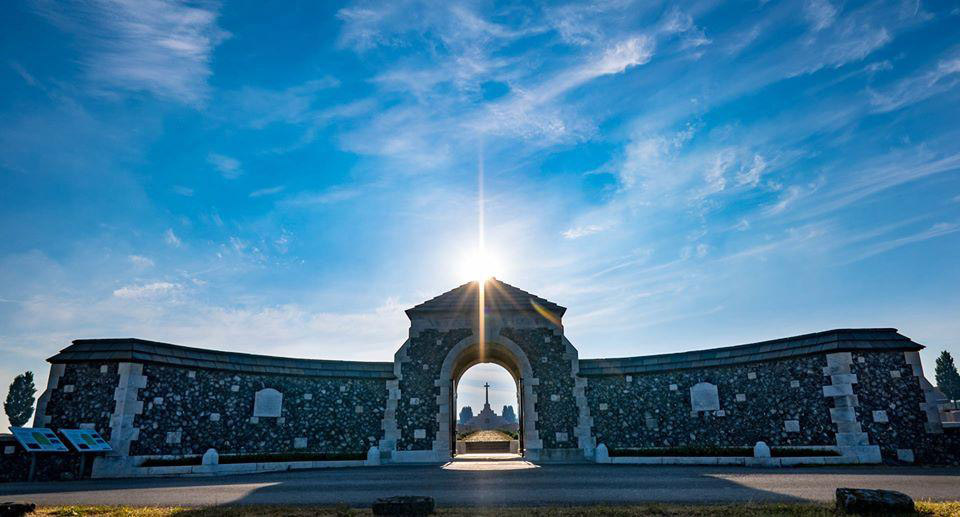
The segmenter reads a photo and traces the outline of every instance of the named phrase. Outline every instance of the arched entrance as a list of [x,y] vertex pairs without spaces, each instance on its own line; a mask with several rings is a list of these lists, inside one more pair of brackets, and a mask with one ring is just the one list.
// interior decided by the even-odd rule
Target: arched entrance
[[519,391],[515,378],[501,366],[491,363],[479,363],[467,369],[454,385],[453,406],[456,410],[456,454],[516,454],[520,452],[519,439]]
[[526,456],[537,457],[542,446],[537,428],[536,412],[534,408],[536,397],[532,388],[538,384],[528,359],[522,349],[510,340],[501,336],[482,342],[473,334],[455,345],[446,356],[442,365],[437,383],[441,387],[438,399],[439,409],[437,420],[439,430],[434,446],[435,452],[456,455],[456,423],[457,409],[456,400],[457,386],[462,376],[470,367],[482,363],[493,363],[506,369],[514,379],[517,389],[520,453]]

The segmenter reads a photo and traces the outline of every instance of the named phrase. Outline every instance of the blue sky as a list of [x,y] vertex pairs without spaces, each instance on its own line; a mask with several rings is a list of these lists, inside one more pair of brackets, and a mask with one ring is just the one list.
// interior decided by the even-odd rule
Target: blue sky
[[603,3],[291,2],[283,4],[105,0],[94,2],[25,1],[8,4],[0,21],[0,221],[0,397],[16,372],[31,368],[45,384],[48,357],[77,337],[132,336],[221,349],[306,357],[389,361],[407,333],[404,309],[466,281],[463,264],[477,247],[478,170],[484,169],[485,247],[498,258],[497,277],[568,307],[565,331],[584,357],[639,355],[729,345],[838,327],[891,326],[931,348],[922,354],[929,378],[939,349],[960,355],[960,37],[960,3],[952,2],[697,2],[674,5],[621,0]]

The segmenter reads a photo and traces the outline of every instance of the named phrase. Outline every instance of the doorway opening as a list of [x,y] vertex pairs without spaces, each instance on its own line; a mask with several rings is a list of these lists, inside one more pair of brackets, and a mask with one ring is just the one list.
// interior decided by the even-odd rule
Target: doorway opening
[[518,380],[505,368],[493,363],[478,363],[466,369],[454,382],[453,391],[454,406],[456,410],[455,433],[456,438],[454,456],[473,455],[501,455],[522,456],[522,451],[520,443],[521,419],[520,391]]

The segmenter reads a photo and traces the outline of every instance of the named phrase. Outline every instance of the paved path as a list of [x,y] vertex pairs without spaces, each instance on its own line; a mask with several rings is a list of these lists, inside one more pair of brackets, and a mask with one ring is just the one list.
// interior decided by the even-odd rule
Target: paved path
[[729,467],[670,467],[615,465],[535,465],[522,461],[459,461],[443,466],[404,466],[334,469],[211,478],[152,479],[0,484],[0,499],[18,499],[44,504],[202,505],[241,504],[332,504],[343,502],[357,506],[370,505],[376,498],[391,495],[416,494],[433,496],[440,505],[516,505],[663,502],[792,501],[831,501],[838,486],[897,489],[918,499],[953,500],[960,498],[960,468],[873,467],[760,469]]

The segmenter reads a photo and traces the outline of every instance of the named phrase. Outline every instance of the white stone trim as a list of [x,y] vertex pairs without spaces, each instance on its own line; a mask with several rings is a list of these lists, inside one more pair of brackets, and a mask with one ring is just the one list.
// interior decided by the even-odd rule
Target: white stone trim
[[565,352],[571,361],[571,374],[574,380],[574,397],[578,411],[578,423],[574,430],[574,434],[577,440],[578,447],[583,451],[585,458],[589,459],[594,458],[596,443],[591,431],[594,423],[590,410],[586,394],[586,389],[588,385],[588,379],[579,375],[579,360],[577,350],[567,338],[563,337]]
[[907,364],[911,366],[913,375],[918,378],[921,389],[924,395],[924,402],[920,403],[920,408],[926,415],[926,419],[925,428],[927,433],[934,434],[939,434],[943,432],[943,427],[940,415],[939,407],[942,400],[938,394],[936,389],[924,376],[920,355],[918,351],[906,351],[904,354]]
[[139,438],[139,428],[134,426],[135,415],[143,414],[144,402],[139,399],[139,389],[145,388],[147,384],[147,377],[143,376],[143,364],[138,363],[120,362],[118,366],[119,380],[114,392],[115,410],[110,422],[111,433],[110,444],[113,450],[105,455],[97,457],[94,461],[92,477],[118,477],[127,475],[134,466],[134,458],[129,455],[131,442]]
[[[509,371],[513,370],[512,366],[518,369],[523,381],[523,405],[521,409],[524,426],[524,445],[534,458],[543,447],[536,424],[538,420],[535,405],[537,399],[533,388],[539,384],[539,380],[534,377],[531,365],[526,355],[520,347],[510,339],[500,335],[500,326],[488,324],[486,326],[486,335],[484,342],[489,346],[499,346],[506,350],[515,360],[516,365],[502,365]],[[474,333],[463,339],[451,348],[444,360],[435,384],[439,388],[437,421],[438,425],[437,433],[433,442],[432,451],[436,458],[450,458],[451,439],[449,427],[449,420],[452,409],[452,395],[450,391],[450,384],[453,377],[453,368],[461,354],[479,342],[475,328]],[[403,456],[394,455],[394,458],[402,460]]]
[[410,345],[410,341],[408,338],[395,354],[394,359],[394,371],[395,379],[386,381],[386,386],[388,393],[382,424],[382,428],[384,432],[384,436],[379,442],[379,450],[383,452],[395,451],[400,435],[396,419],[397,406],[401,396],[399,385],[402,378],[402,364],[411,361],[407,353]]
[[37,401],[33,422],[33,426],[38,427],[45,427],[51,422],[51,417],[46,414],[46,409],[53,391],[57,389],[59,385],[59,381],[65,373],[65,364],[61,363],[56,363],[51,365],[50,372],[47,382],[47,387]]
[[[858,382],[857,376],[850,371],[853,361],[852,354],[848,352],[826,354],[827,366],[823,368],[823,375],[830,376],[831,384],[822,386],[824,398],[835,398],[835,407],[830,408],[831,421],[838,426],[835,435],[837,446],[847,455],[845,448],[851,447],[855,448],[870,447],[868,433],[863,432],[861,424],[857,417],[856,409],[858,401],[852,386]],[[852,448],[850,453],[857,454]]]

